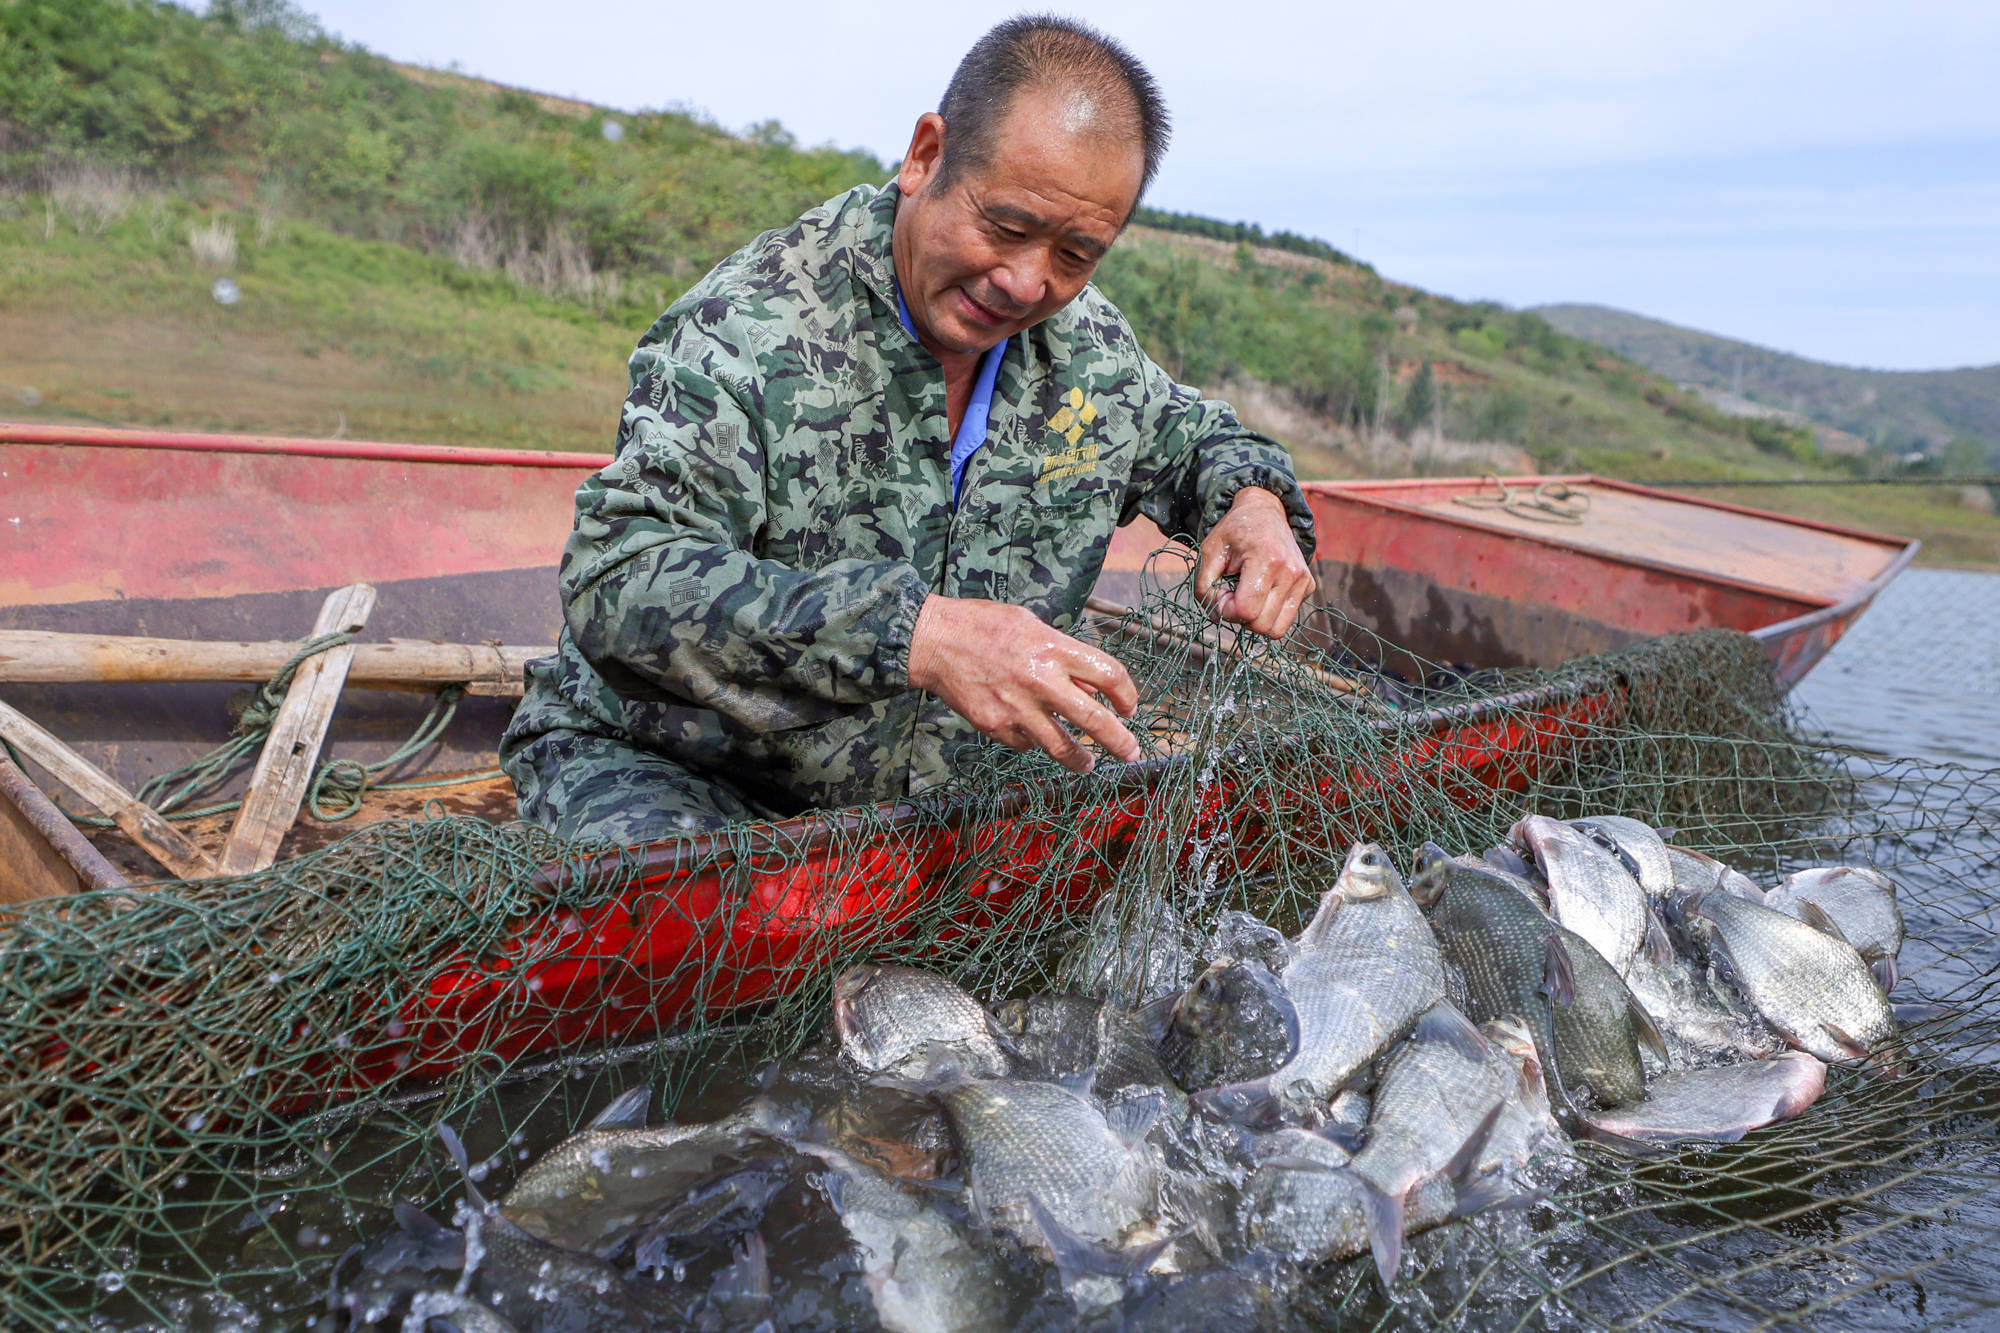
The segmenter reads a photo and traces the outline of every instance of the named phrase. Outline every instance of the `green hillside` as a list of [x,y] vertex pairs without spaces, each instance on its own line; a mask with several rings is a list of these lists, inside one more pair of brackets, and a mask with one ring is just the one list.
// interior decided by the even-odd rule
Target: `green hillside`
[[[677,110],[628,114],[393,63],[330,39],[280,0],[222,0],[205,16],[147,0],[16,0],[0,6],[0,416],[587,450],[609,446],[632,341],[676,292],[744,240],[859,181],[887,179],[889,167],[866,153],[804,147],[774,122],[737,134]],[[1148,209],[1099,272],[1155,356],[1182,377],[1232,398],[1251,421],[1287,443],[1305,476],[1583,469],[1636,478],[1838,476],[1803,429],[1724,416],[1633,361],[1558,330],[1537,314],[1442,298],[1393,282],[1320,240]],[[1750,491],[1750,502],[1925,536],[1935,559],[2000,564],[2000,521],[1949,496],[1877,491]]]
[[1674,381],[1740,391],[1754,401],[1798,413],[1859,436],[1886,450],[1922,449],[1931,453],[1968,436],[2000,449],[2000,366],[1917,372],[1875,371],[1827,364],[1594,304],[1537,306],[1536,312],[1560,330],[1607,347]]

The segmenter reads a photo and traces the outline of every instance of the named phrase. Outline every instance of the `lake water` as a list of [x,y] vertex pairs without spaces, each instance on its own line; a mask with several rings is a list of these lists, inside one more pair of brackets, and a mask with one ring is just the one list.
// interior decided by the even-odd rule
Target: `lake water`
[[2000,574],[1912,568],[1892,582],[1792,696],[1818,724],[1841,742],[1885,755],[1961,763],[1980,768],[2000,767]]

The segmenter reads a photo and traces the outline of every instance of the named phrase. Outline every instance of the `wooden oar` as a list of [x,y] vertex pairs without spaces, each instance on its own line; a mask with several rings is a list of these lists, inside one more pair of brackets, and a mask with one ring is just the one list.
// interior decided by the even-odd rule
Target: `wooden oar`
[[[27,630],[0,630],[0,683],[193,682],[261,682],[272,677],[298,650],[297,642],[230,642],[80,634]],[[355,645],[347,681],[349,688],[434,689],[451,684],[465,684],[468,694],[513,697],[521,695],[525,662],[554,652],[553,646],[513,646],[393,640]]]
[[[274,863],[282,840],[296,819],[354,654],[354,645],[343,643],[313,655],[299,666],[266,738],[248,788],[220,859],[221,874],[241,874],[261,870]],[[365,625],[377,598],[373,586],[360,582],[329,594],[309,637],[359,632]]]
[[137,800],[129,791],[13,707],[0,701],[0,734],[21,754],[33,760],[73,792],[109,818],[139,846],[173,874],[186,880],[216,874],[216,863],[156,811]]

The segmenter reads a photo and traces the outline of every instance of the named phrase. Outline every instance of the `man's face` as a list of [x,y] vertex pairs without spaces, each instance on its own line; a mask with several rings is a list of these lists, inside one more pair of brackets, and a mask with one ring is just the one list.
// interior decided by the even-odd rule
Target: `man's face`
[[935,187],[946,130],[935,113],[921,119],[897,178],[904,196],[895,221],[894,252],[899,285],[922,341],[937,355],[980,353],[1055,313],[1079,293],[1124,225],[1139,195],[1144,157],[1136,134],[1120,129],[1087,94],[1029,90],[1018,96],[1003,121],[984,167],[962,169],[948,187]]

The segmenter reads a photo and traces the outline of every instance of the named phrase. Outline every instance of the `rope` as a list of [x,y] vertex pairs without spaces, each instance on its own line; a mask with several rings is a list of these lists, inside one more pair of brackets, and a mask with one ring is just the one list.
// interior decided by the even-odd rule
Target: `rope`
[[[220,787],[245,766],[265,742],[298,669],[311,657],[354,639],[352,633],[336,632],[308,639],[251,698],[232,731],[230,739],[208,753],[148,780],[134,796],[170,820],[186,821],[237,810],[243,803],[241,798],[189,809],[187,803]],[[499,769],[452,777],[383,782],[378,778],[438,742],[452,721],[465,691],[464,685],[450,685],[441,690],[409,738],[383,759],[371,764],[347,758],[320,761],[307,789],[306,809],[318,822],[331,823],[349,819],[361,810],[367,791],[413,790],[499,776]],[[98,816],[71,814],[74,824],[107,829],[114,821]]]
[[1509,487],[1494,474],[1487,474],[1485,479],[1493,484],[1498,494],[1475,494],[1452,497],[1454,503],[1471,508],[1501,510],[1521,518],[1550,523],[1581,524],[1589,509],[1590,495],[1559,481],[1547,481],[1536,485],[1531,493],[1524,493],[1524,488]]

